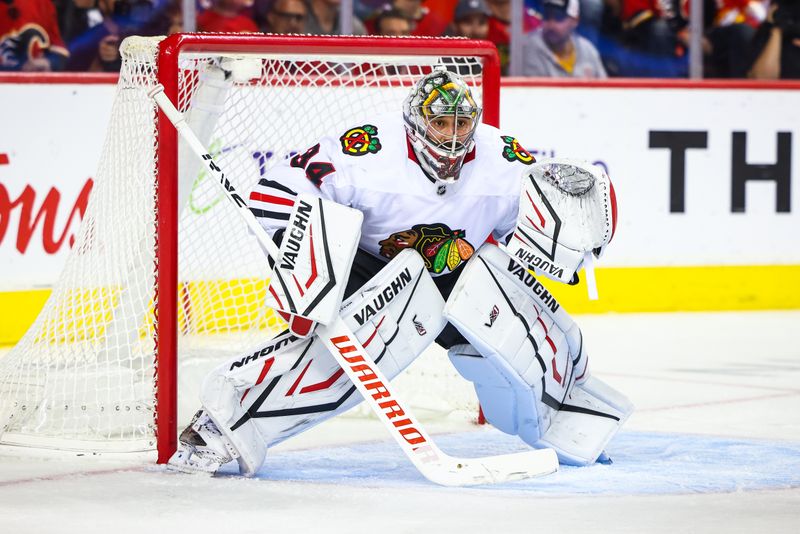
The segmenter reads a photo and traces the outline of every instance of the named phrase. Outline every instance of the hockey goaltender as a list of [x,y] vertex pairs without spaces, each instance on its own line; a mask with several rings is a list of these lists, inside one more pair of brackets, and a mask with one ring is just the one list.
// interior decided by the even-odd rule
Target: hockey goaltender
[[[235,458],[243,475],[253,475],[262,465],[268,448],[354,406],[365,396],[419,468],[432,458],[427,437],[406,408],[393,399],[389,383],[434,341],[446,349],[451,363],[473,385],[488,423],[520,438],[538,452],[551,448],[563,464],[586,465],[607,459],[604,448],[634,409],[626,397],[589,374],[587,347],[579,327],[532,273],[575,284],[582,266],[590,276],[592,256],[599,257],[612,238],[616,222],[616,202],[612,184],[601,168],[565,158],[537,162],[515,138],[481,122],[481,109],[464,79],[445,69],[434,69],[414,85],[400,110],[345,127],[267,172],[251,193],[246,207],[269,238],[280,244],[280,257],[274,264],[267,302],[288,320],[290,328],[260,347],[220,365],[203,381],[200,410],[180,436],[179,448],[168,463],[173,470],[213,472]],[[428,477],[444,483],[478,483],[551,472],[512,465],[500,468],[501,462],[477,462],[488,474],[465,479]],[[317,311],[325,308],[333,319],[327,323]],[[465,466],[460,460],[451,471]]]

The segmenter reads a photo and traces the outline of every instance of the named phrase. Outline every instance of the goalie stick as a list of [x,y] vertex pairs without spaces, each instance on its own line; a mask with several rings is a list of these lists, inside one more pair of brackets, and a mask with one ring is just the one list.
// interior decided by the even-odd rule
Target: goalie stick
[[[461,458],[449,456],[438,448],[404,402],[399,399],[388,380],[340,317],[336,315],[331,323],[317,328],[317,334],[374,412],[421,474],[430,481],[446,486],[462,486],[502,482],[546,475],[558,470],[557,456],[551,448],[477,458]],[[275,260],[279,262],[279,249],[248,208],[246,203],[238,193],[164,92],[163,86],[157,85],[148,92],[188,146],[203,162],[254,235]]]

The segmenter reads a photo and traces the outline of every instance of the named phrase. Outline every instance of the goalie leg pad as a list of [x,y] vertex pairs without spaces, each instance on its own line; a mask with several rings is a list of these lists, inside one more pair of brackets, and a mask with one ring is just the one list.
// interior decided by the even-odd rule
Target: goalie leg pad
[[565,403],[552,419],[551,425],[539,443],[546,447],[552,448],[557,452],[560,463],[570,465],[587,465],[593,463],[600,455],[608,443],[625,422],[634,410],[633,404],[622,394],[595,377],[591,377],[585,382],[574,387]]
[[241,403],[230,401],[239,397],[232,381],[228,380],[224,374],[216,373],[211,373],[204,382],[201,392],[201,402],[206,412],[214,422],[226,441],[230,444],[232,453],[239,465],[240,473],[246,476],[253,476],[258,470],[262,464],[266,455],[266,444],[256,425],[247,421],[237,429],[233,426],[244,417],[245,411]]
[[531,387],[520,379],[518,374],[507,369],[498,358],[484,357],[472,345],[457,345],[448,350],[448,357],[461,376],[473,383],[485,418],[496,428],[506,433],[520,436],[525,442],[534,443],[539,439],[539,425],[538,408]]
[[[488,421],[503,431],[518,435],[527,443],[536,447],[547,447],[551,445],[541,441],[569,402],[569,396],[576,385],[588,381],[587,357],[580,329],[549,293],[534,278],[496,247],[486,244],[473,257],[465,268],[445,307],[445,315],[458,329],[474,348],[455,347],[449,354],[454,365],[464,377],[474,382],[478,396]],[[564,460],[575,464],[574,458],[585,457],[586,453],[570,445],[561,435],[569,434],[577,444],[582,443],[580,426],[569,425],[565,423],[552,443],[558,444]],[[585,458],[584,464],[595,461],[607,439],[592,458]],[[591,417],[605,418],[599,412]],[[593,455],[596,447],[588,447]]]
[[518,435],[529,444],[536,443],[549,426],[551,418],[577,377],[574,371],[577,362],[585,369],[585,359],[579,330],[554,299],[531,275],[521,279],[516,273],[518,265],[495,246],[484,245],[473,257],[465,268],[445,307],[445,315],[485,360],[459,361],[455,350],[450,358],[462,374],[467,368],[481,365],[482,369],[468,376],[474,382],[487,419],[493,424],[497,423],[504,431]]
[[[318,337],[304,339],[285,333],[269,344],[219,367],[205,380],[201,397],[202,404],[227,438],[235,445],[241,471],[246,474],[258,471],[268,448],[356,405],[362,400],[352,384]],[[389,379],[395,377],[432,343],[446,323],[441,313],[444,303],[417,253],[411,250],[398,255],[376,276],[350,297],[341,307],[342,318]]]

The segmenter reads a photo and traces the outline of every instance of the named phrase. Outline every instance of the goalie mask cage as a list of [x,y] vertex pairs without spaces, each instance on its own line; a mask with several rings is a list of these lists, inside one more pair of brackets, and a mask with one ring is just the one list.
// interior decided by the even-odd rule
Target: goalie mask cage
[[[496,51],[490,43],[460,39],[220,34],[179,34],[164,38],[130,37],[121,46],[123,61],[107,135],[88,208],[63,271],[39,317],[15,348],[0,361],[0,443],[83,451],[136,451],[158,449],[158,462],[167,461],[177,444],[179,374],[182,403],[191,382],[198,389],[202,372],[265,341],[284,327],[275,314],[262,305],[269,274],[267,258],[191,153],[182,149],[174,128],[147,95],[147,90],[159,82],[239,191],[246,195],[267,169],[285,157],[309,148],[321,134],[364,123],[377,113],[401,110],[401,103],[413,83],[438,65],[461,72],[484,107],[483,120],[496,126],[499,119],[499,64]],[[197,394],[187,397],[188,411],[196,406]],[[450,396],[437,381],[438,395]]]

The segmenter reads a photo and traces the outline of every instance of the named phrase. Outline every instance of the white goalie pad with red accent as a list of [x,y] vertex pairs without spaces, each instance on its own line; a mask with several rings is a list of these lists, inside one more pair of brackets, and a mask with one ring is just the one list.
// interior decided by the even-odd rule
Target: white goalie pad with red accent
[[[549,427],[551,418],[575,381],[587,375],[587,360],[580,330],[556,300],[534,277],[497,247],[489,244],[482,246],[469,261],[447,301],[444,311],[445,316],[483,357],[457,360],[451,355],[451,360],[464,377],[474,382],[487,420],[502,430],[519,435],[528,443],[534,444]],[[495,394],[515,398],[519,401],[497,403],[487,398]]]
[[593,252],[598,258],[605,247],[612,239],[616,224],[616,201],[612,183],[602,168],[583,161],[562,158],[539,161],[530,166],[523,179],[517,226],[504,250],[536,273],[568,284],[580,268],[586,254]]
[[[527,443],[538,448],[553,447],[564,463],[592,463],[628,415],[619,413],[618,407],[624,407],[624,396],[617,394],[613,410],[601,402],[583,402],[588,396],[577,392],[589,379],[588,357],[580,329],[550,293],[525,269],[494,245],[483,245],[470,260],[447,301],[444,311],[446,317],[471,344],[452,347],[448,354],[452,362],[462,376],[473,382],[487,421],[502,431],[519,436]],[[543,437],[554,438],[545,444]]]
[[[244,449],[239,465],[260,466],[267,448],[303,431],[358,404],[363,399],[318,336],[301,339],[286,332],[272,341],[218,367],[205,380],[201,394],[201,404],[229,440]],[[443,301],[420,256],[412,249],[400,253],[377,275],[341,305],[341,317],[388,379],[394,378],[433,342],[446,323],[442,315]],[[253,451],[254,457],[247,458],[248,451]]]
[[571,465],[585,465],[593,463],[601,454],[609,442],[634,411],[634,406],[627,397],[596,377],[592,376],[571,389],[561,408],[553,418],[550,426],[539,441],[539,445],[555,449],[561,463]]
[[324,324],[329,324],[338,311],[359,240],[363,214],[357,210],[308,194],[300,194],[297,198],[280,247],[280,255],[275,262],[266,300],[266,305],[277,310]]

